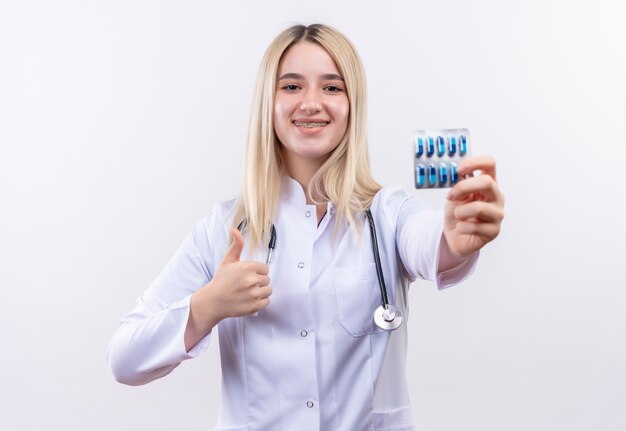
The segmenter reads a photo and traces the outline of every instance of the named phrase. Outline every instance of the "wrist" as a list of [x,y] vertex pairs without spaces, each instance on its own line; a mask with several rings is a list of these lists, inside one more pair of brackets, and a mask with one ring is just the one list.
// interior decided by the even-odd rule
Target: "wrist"
[[438,266],[438,272],[441,273],[456,267],[460,265],[467,260],[469,256],[468,256],[455,252],[452,247],[451,247],[445,234],[445,232],[443,232],[441,237],[439,249]]
[[190,296],[189,313],[184,339],[185,347],[188,352],[214,328],[218,324],[221,319],[216,313],[218,307],[212,306],[213,302],[211,295],[208,295],[204,288],[202,288]]
[[214,289],[211,288],[211,282],[191,295],[190,302],[190,321],[193,317],[194,324],[208,332],[222,320],[226,317],[221,315],[218,311],[222,308],[217,305],[217,301],[214,295]]

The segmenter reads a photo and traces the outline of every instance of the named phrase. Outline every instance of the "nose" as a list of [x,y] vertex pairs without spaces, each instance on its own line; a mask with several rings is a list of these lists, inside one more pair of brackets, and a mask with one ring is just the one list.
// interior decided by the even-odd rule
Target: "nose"
[[307,113],[315,113],[321,111],[322,107],[321,101],[318,94],[315,90],[308,90],[303,94],[303,98],[299,109]]

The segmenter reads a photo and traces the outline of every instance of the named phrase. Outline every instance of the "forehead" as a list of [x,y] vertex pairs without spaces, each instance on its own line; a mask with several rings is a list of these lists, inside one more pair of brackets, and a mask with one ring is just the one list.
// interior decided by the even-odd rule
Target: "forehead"
[[322,74],[340,74],[338,67],[328,52],[319,44],[307,41],[302,41],[293,45],[283,54],[278,67],[279,76],[285,73],[313,74],[317,73]]

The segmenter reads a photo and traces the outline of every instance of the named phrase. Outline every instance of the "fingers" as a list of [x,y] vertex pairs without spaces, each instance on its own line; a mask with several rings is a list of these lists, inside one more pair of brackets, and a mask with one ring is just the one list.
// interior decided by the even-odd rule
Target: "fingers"
[[260,285],[260,286],[250,288],[250,289],[246,290],[246,295],[245,299],[250,301],[254,301],[270,297],[273,291],[270,285]]
[[[222,263],[229,263],[240,262],[242,253],[244,246],[244,238],[239,230],[231,226],[230,232],[232,237],[232,242],[225,254]],[[243,270],[247,272],[253,272],[262,275],[266,275],[270,272],[268,266],[264,263],[256,261],[241,262],[245,263]]]
[[256,274],[252,275],[247,276],[245,285],[251,287],[260,287],[267,286],[270,284],[270,280],[269,276],[265,275],[261,275]]
[[503,200],[502,195],[494,178],[489,175],[479,175],[479,176],[463,180],[456,184],[449,192],[447,198],[452,201],[462,201],[471,198],[471,195],[480,195],[479,199],[492,202],[499,202]]
[[228,302],[228,306],[233,308],[234,312],[230,316],[232,317],[248,315],[254,315],[268,306],[270,301],[270,297],[273,291],[270,285],[268,276],[255,276],[254,279],[248,278],[246,284],[237,292],[233,292],[235,295],[230,298]]
[[268,306],[270,302],[270,298],[269,297],[265,297],[267,298],[260,299],[257,304],[257,305],[254,309],[254,313],[255,313],[264,309]]
[[448,201],[445,206],[445,216],[444,233],[452,251],[460,255],[466,255],[480,249],[499,235],[504,214],[504,196],[498,186],[496,179],[496,164],[494,158],[487,156],[481,156],[467,159],[459,165],[458,172],[460,177],[479,171],[478,175],[462,180],[450,189],[447,197]]
[[244,314],[245,315],[256,315],[256,313],[264,309],[269,305],[270,301],[270,297],[272,293],[272,290],[270,286],[265,286],[254,290],[251,294],[252,297],[250,299],[248,308]]
[[219,310],[221,318],[251,315],[267,307],[269,303],[269,296],[273,293],[270,286],[269,267],[265,263],[251,260],[241,260],[244,247],[244,238],[237,228],[231,227],[230,231],[232,242],[227,249],[213,279],[205,286],[213,292],[210,296],[217,304],[214,308]]
[[240,261],[241,253],[243,249],[244,245],[244,239],[242,235],[237,228],[231,227],[230,231],[232,238],[232,242],[230,246],[227,250],[222,262],[227,263],[237,262]]
[[459,175],[462,177],[463,175],[472,173],[475,171],[481,171],[481,174],[485,174],[491,176],[495,181],[496,177],[496,164],[495,159],[489,156],[474,156],[464,161],[459,165],[458,170]]
[[474,201],[460,205],[454,209],[454,215],[457,220],[462,221],[482,222],[489,223],[500,223],[504,217],[504,213],[501,207],[488,202],[480,201]]
[[242,270],[246,273],[252,273],[260,275],[269,275],[269,267],[265,263],[257,261],[243,261],[242,264]]
[[259,287],[257,291],[257,299],[262,300],[269,298],[272,294],[272,288],[268,285],[264,285],[266,286]]
[[471,222],[463,221],[456,224],[456,229],[460,235],[470,235],[480,237],[486,243],[497,237],[500,232],[500,224],[494,223],[477,223]]

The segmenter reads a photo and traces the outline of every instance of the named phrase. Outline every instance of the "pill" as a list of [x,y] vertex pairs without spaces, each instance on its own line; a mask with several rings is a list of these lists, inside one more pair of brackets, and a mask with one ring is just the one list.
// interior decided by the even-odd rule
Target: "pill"
[[451,163],[450,166],[450,182],[451,184],[455,184],[459,180],[458,176],[457,167],[456,163]]
[[454,135],[450,135],[449,138],[448,151],[450,156],[452,156],[456,153],[457,145],[456,140],[456,136]]
[[421,157],[423,155],[424,151],[424,141],[423,137],[419,136],[421,137],[417,137],[416,143],[415,156],[417,158]]
[[460,135],[459,138],[459,152],[461,156],[465,155],[467,151],[467,139],[465,135]]
[[428,185],[433,187],[437,185],[437,170],[436,165],[432,163],[428,165]]
[[437,136],[436,143],[437,141],[437,153],[440,157],[444,155],[445,153],[445,142],[443,137],[441,136]]
[[419,187],[424,187],[425,183],[426,172],[424,165],[420,164],[415,168],[415,176],[416,186]]
[[434,154],[435,148],[434,141],[433,137],[431,137],[429,136],[427,140],[427,156],[430,157]]
[[414,131],[411,138],[414,152],[413,164],[415,188],[420,190],[427,189],[433,190],[453,187],[472,175],[460,170],[465,160],[471,156],[472,151],[469,132],[467,129],[457,128],[459,129],[427,129]]
[[447,167],[445,163],[441,163],[439,166],[439,182],[441,185],[445,185],[447,182]]

